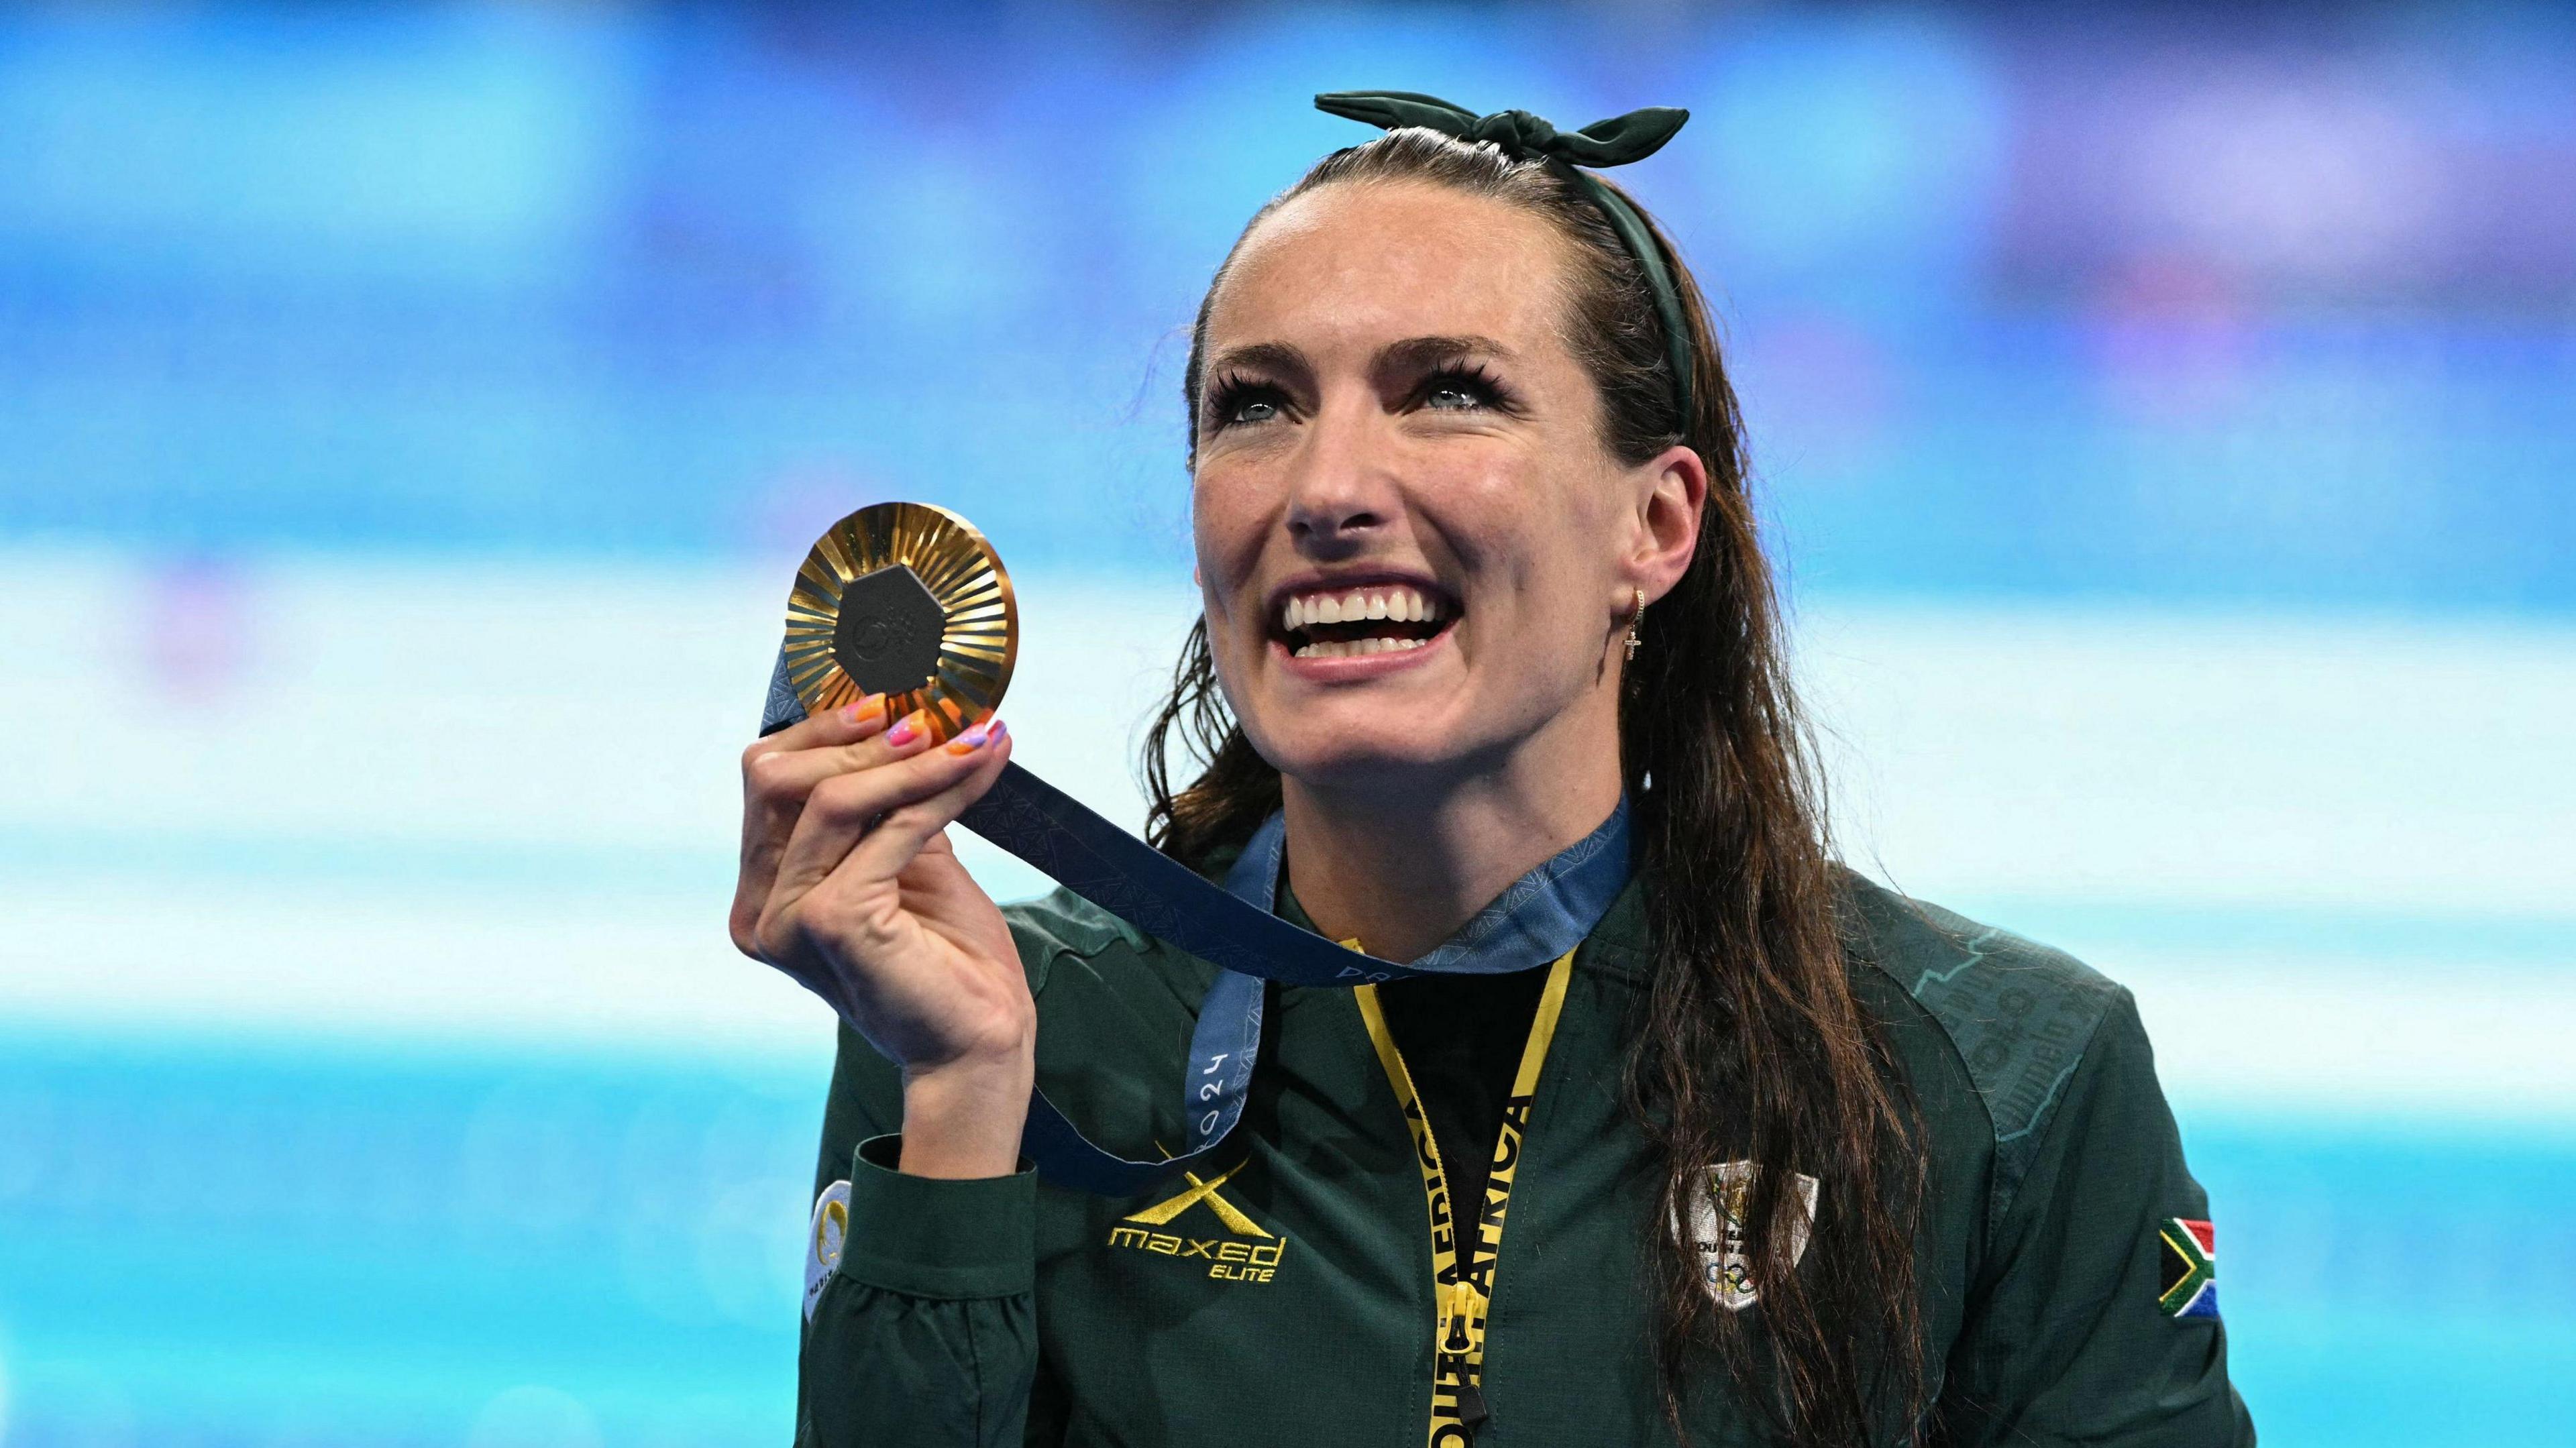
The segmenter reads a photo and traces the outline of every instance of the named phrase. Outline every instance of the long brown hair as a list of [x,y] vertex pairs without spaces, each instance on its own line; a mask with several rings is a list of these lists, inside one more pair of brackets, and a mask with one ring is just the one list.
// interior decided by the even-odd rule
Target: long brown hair
[[[1668,1420],[1679,1437],[1697,1366],[1715,1360],[1799,1444],[1854,1445],[1915,1437],[1924,1385],[1913,1241],[1923,1188],[1911,1106],[1882,1029],[1855,999],[1835,921],[1833,873],[1811,753],[1786,673],[1772,576],[1757,540],[1739,412],[1700,290],[1658,225],[1646,218],[1684,300],[1695,363],[1693,415],[1678,418],[1661,324],[1645,274],[1592,203],[1548,166],[1420,129],[1402,129],[1326,157],[1251,220],[1245,234],[1286,200],[1330,183],[1413,182],[1494,199],[1546,218],[1572,246],[1567,337],[1600,393],[1603,445],[1632,467],[1683,441],[1703,458],[1711,481],[1695,558],[1678,584],[1649,610],[1622,685],[1619,744],[1653,943],[1653,967],[1626,1075],[1628,1108],[1656,1148],[1664,1176],[1648,1255],[1660,1320],[1655,1347]],[[1143,741],[1150,838],[1167,853],[1195,865],[1244,838],[1281,803],[1280,775],[1249,746],[1217,687],[1203,618],[1190,634],[1168,697]],[[1716,1311],[1689,1224],[1719,1162],[1757,1163],[1750,1201],[1758,1314]],[[1194,441],[1209,305],[1233,261],[1230,255],[1200,304],[1184,381]],[[1812,1250],[1799,1271],[1796,1173],[1821,1182]],[[1173,790],[1167,756],[1177,743],[1201,769],[1185,788]]]

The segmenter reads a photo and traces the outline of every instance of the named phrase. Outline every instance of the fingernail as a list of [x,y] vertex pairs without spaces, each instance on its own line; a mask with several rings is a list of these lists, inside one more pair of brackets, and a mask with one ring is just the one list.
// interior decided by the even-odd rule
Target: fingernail
[[969,729],[947,744],[946,748],[949,753],[960,756],[971,753],[986,744],[989,732],[987,725],[979,724]]
[[885,697],[881,694],[869,694],[845,706],[841,712],[846,722],[855,723],[882,710]]
[[910,744],[923,733],[923,729],[919,722],[922,716],[917,710],[896,723],[886,736],[887,744],[898,747]]
[[997,742],[1006,736],[1007,728],[1003,721],[996,717],[990,721],[987,727],[987,742]]

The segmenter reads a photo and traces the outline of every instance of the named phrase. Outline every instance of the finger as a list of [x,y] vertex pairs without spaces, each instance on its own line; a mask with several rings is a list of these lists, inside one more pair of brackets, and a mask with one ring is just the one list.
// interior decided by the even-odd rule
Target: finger
[[811,715],[785,728],[754,741],[745,749],[742,762],[747,772],[756,760],[772,754],[851,742],[883,731],[887,725],[885,694],[869,694],[840,707]]
[[[778,865],[816,784],[919,754],[931,748],[928,714],[917,710],[887,730],[863,717],[848,726],[866,736],[847,743],[769,754],[750,762],[746,772],[746,802],[736,909],[757,911],[770,893]],[[882,716],[882,696],[875,696]]]
[[879,692],[809,718],[753,744],[743,758],[745,800],[736,894],[728,915],[728,930],[738,948],[757,957],[756,924],[774,886],[776,865],[812,784],[829,771],[817,761],[858,751],[875,751],[869,760],[849,759],[843,767],[859,767],[896,756],[883,745],[888,733],[885,696]]
[[965,766],[944,787],[890,810],[853,848],[842,868],[862,879],[893,878],[923,850],[927,844],[988,791],[1009,759],[1012,741],[1003,722],[995,718],[947,743],[940,752]]
[[[1010,759],[1011,743],[1007,729],[996,724],[960,737],[943,751],[965,762],[964,775],[938,791],[887,812],[828,875],[816,881],[787,908],[799,919],[818,908],[839,923],[838,928],[888,942],[925,931],[969,952],[997,959],[1015,959],[1008,935],[990,901],[957,858],[944,828],[988,791]],[[968,900],[978,901],[994,929],[984,933],[972,928],[977,911],[965,907]],[[791,926],[783,914],[763,923],[771,928]]]
[[[773,898],[806,890],[837,868],[856,844],[887,815],[943,791],[974,770],[981,749],[971,748],[962,753],[930,746],[925,728],[898,748],[907,755],[875,768],[837,774],[812,788],[778,860]],[[900,861],[883,873],[889,880],[900,868]]]
[[877,767],[922,751],[930,743],[927,711],[918,711],[888,727],[862,725],[857,739],[771,753],[753,762],[747,770],[746,789],[769,809],[782,812],[781,833],[814,787],[835,776]]

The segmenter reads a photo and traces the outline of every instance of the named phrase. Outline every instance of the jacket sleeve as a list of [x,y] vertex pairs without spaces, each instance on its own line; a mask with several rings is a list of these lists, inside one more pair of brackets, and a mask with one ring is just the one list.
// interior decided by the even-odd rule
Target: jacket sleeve
[[2225,1330],[2217,1314],[2216,1255],[2207,1196],[2185,1167],[2175,1123],[2154,1073],[2152,1056],[2132,998],[2121,990],[2063,1084],[2061,1099],[2031,1127],[2040,1134],[2029,1172],[1993,1216],[1989,1245],[1942,1397],[1937,1439],[1954,1445],[2086,1445],[2090,1448],[2235,1448],[2255,1442],[2250,1417],[2228,1378]]
[[845,1028],[825,1127],[816,1212],[808,1243],[809,1284],[799,1367],[796,1448],[1022,1448],[1039,1363],[1034,1308],[1035,1173],[979,1180],[936,1180],[899,1173],[900,1090],[891,1067]]

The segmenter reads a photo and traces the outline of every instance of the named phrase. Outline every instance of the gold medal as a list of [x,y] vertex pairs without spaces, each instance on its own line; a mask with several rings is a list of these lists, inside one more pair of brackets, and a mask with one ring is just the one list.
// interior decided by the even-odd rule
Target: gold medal
[[961,517],[937,505],[889,501],[864,508],[839,521],[816,542],[798,574],[787,609],[784,665],[789,683],[810,714],[819,714],[875,692],[886,694],[889,719],[924,710],[934,742],[942,742],[993,715],[1009,682],[1016,653],[1016,601],[1009,577],[985,537]]

